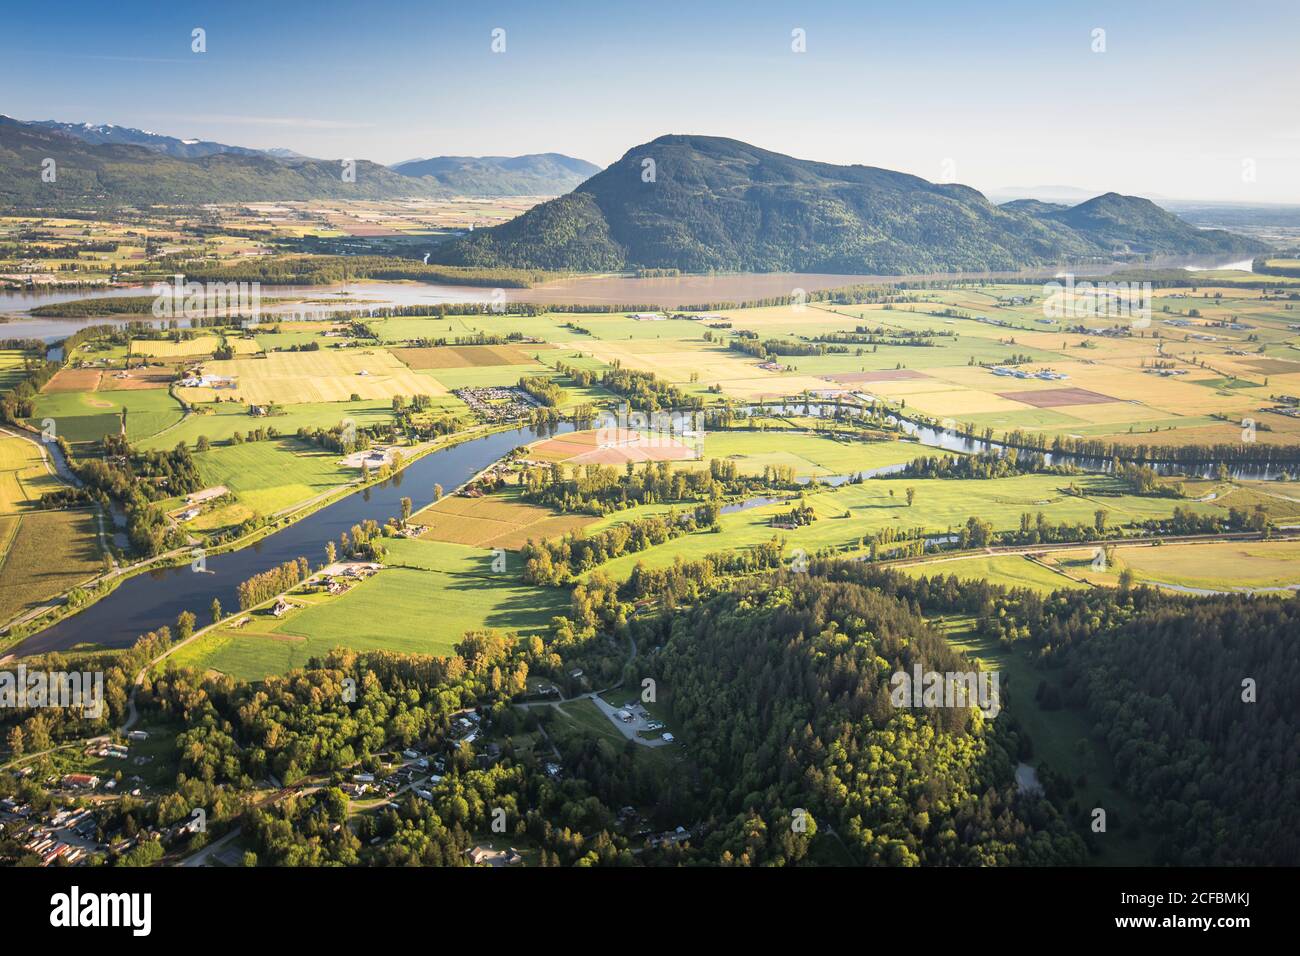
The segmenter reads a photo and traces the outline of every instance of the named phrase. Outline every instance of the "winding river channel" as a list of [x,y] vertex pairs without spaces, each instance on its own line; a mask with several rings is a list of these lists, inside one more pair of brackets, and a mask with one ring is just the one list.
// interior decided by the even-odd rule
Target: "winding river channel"
[[238,608],[237,586],[252,576],[304,555],[315,566],[323,561],[326,541],[338,541],[340,535],[368,518],[381,523],[400,514],[400,498],[409,496],[416,511],[433,502],[435,484],[450,492],[520,445],[573,428],[567,423],[541,431],[526,427],[470,440],[431,453],[410,464],[389,481],[352,493],[244,549],[206,557],[206,571],[194,571],[189,564],[142,573],[123,582],[110,594],[85,609],[22,641],[10,653],[21,656],[67,650],[82,643],[118,648],[130,646],[140,635],[165,625],[173,626],[181,611],[191,611],[203,622],[215,597],[227,610]]

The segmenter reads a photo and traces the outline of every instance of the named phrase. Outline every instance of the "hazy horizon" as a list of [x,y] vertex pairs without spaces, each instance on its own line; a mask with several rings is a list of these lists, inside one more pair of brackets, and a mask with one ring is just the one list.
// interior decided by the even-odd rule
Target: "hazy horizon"
[[[1037,9],[1032,3],[1004,3],[996,12],[972,11],[944,0],[919,19],[906,9],[866,10],[845,2],[791,10],[771,3],[661,4],[643,10],[574,2],[554,11],[508,1],[488,11],[390,2],[355,9],[341,4],[150,4],[139,26],[110,9],[80,1],[48,10],[14,9],[0,43],[0,77],[7,92],[0,111],[20,119],[117,124],[170,135],[264,149],[279,147],[322,158],[363,158],[386,164],[435,155],[514,155],[555,151],[606,166],[631,148],[668,132],[725,136],[800,158],[901,170],[930,180],[963,182],[988,194],[1049,184],[1170,199],[1248,203],[1300,203],[1300,71],[1286,68],[1300,11],[1295,4],[1261,2],[1224,9],[1211,3],[1161,4],[1142,10],[1102,1],[1083,11]],[[191,52],[191,29],[206,30],[206,53]],[[806,53],[791,50],[795,29],[805,31]],[[491,52],[496,28],[505,30],[505,52]]]

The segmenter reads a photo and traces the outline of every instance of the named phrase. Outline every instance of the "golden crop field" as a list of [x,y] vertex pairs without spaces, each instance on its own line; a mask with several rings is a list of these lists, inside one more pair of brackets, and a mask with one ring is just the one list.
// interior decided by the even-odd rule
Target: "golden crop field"
[[0,432],[0,514],[7,515],[29,511],[45,492],[55,490],[61,486],[60,480],[49,472],[39,448],[31,441]]
[[5,621],[91,579],[102,567],[94,515],[87,509],[62,511],[32,511],[15,517],[17,525],[0,564],[0,621]]
[[234,378],[234,388],[181,388],[177,392],[189,401],[198,402],[236,398],[251,403],[294,403],[348,402],[354,393],[362,399],[388,399],[395,395],[444,395],[448,391],[431,377],[414,372],[385,349],[333,349],[310,352],[272,352],[263,357],[204,362],[203,370],[206,376]]
[[61,481],[48,470],[37,445],[29,440],[0,432],[0,621],[5,621],[92,577],[100,569],[101,561],[94,515],[89,510],[45,511],[35,506],[42,494],[62,487]]
[[171,358],[210,355],[223,344],[221,338],[214,335],[205,335],[177,342],[166,340],[132,339],[130,350],[132,354],[163,358]]
[[1120,571],[1128,567],[1139,582],[1171,585],[1182,588],[1224,589],[1245,588],[1280,588],[1300,586],[1300,542],[1290,541],[1268,542],[1225,542],[1148,546],[1117,546],[1111,552],[1113,563],[1104,570],[1094,570],[1095,551],[1064,551],[1046,555],[1043,560],[1057,565],[1075,575],[1098,584],[1113,585]]

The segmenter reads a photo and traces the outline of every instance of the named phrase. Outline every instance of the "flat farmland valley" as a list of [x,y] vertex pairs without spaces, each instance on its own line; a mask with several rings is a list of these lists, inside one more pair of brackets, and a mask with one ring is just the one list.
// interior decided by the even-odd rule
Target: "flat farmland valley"
[[[238,934],[251,889],[275,869],[277,913],[313,913],[344,889],[350,915],[268,924],[267,941],[389,946],[384,924],[466,896],[463,868],[521,869],[520,915],[569,916],[575,897],[548,869],[623,871],[582,885],[583,916],[627,914],[632,894],[655,931],[670,919],[687,871],[734,891],[740,867],[792,871],[744,889],[766,927],[798,892],[832,918],[870,904],[917,939],[957,905],[981,914],[980,943],[1111,936],[1133,926],[1215,932],[1282,924],[1286,874],[1300,856],[1300,160],[1294,123],[1300,11],[1274,0],[1166,11],[1097,2],[1067,11],[1015,3],[871,11],[849,4],[556,7],[505,0],[490,13],[445,4],[216,5],[185,0],[163,11],[15,8],[0,39],[0,568],[0,873],[12,871],[12,923],[184,940],[215,891]],[[761,924],[746,912],[724,921],[733,947]]]

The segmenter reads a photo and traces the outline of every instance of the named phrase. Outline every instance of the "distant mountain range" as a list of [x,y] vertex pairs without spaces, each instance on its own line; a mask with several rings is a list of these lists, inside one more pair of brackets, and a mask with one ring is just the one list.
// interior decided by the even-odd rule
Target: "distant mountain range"
[[[329,199],[449,198],[455,196],[556,195],[566,192],[600,168],[556,153],[516,157],[442,157],[408,162],[395,169],[357,159],[355,182],[344,182],[342,161],[310,158],[286,149],[260,150],[201,140],[188,140],[116,125],[49,121],[25,122],[0,115],[0,204],[38,207],[77,204],[114,205]],[[55,159],[54,182],[41,179],[42,161]]]
[[[344,182],[340,161],[278,159],[258,151],[220,151],[189,158],[169,155],[164,144],[92,143],[66,131],[0,117],[0,204],[23,207],[143,205],[185,203],[296,200],[335,198],[379,199],[418,196],[445,196],[447,191],[432,181],[403,177],[381,165],[362,160],[356,161],[355,182]],[[42,165],[47,158],[55,161],[53,183],[42,180]]]
[[182,159],[194,159],[220,154],[253,155],[265,154],[272,155],[282,151],[270,150],[265,151],[200,140],[187,140],[143,130],[111,124],[69,123],[50,120],[46,121],[28,121],[25,125],[65,134],[91,145],[125,145],[140,146],[171,157]]
[[1188,255],[1251,254],[1268,247],[1254,240],[1219,230],[1199,230],[1144,199],[1107,193],[1071,207],[1025,200],[998,207],[967,185],[932,183],[912,175],[866,166],[841,166],[792,158],[728,138],[669,134],[637,147],[565,196],[538,205],[514,220],[439,246],[432,257],[449,264],[612,272],[636,268],[674,268],[686,271],[781,271],[876,274],[1001,270],[1151,254]]
[[557,196],[568,192],[599,171],[600,167],[587,161],[555,153],[543,153],[513,157],[499,156],[474,157],[446,156],[408,161],[389,167],[405,176],[430,177],[457,195],[476,196],[532,195]]
[[1066,185],[1042,185],[1038,186],[1007,186],[985,191],[985,196],[995,203],[1002,204],[1013,200],[1027,199],[1074,204],[1099,195],[1106,191],[1101,189],[1089,189]]

